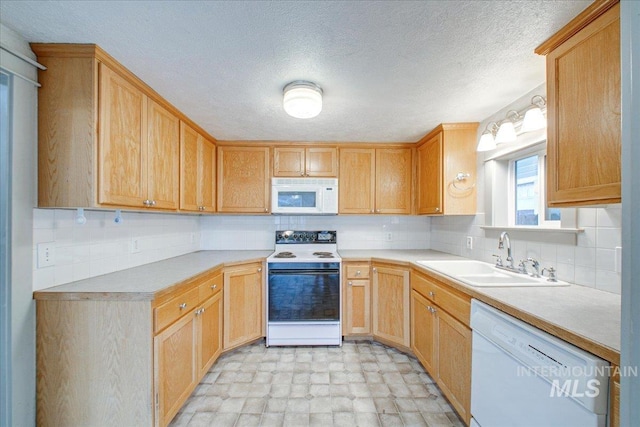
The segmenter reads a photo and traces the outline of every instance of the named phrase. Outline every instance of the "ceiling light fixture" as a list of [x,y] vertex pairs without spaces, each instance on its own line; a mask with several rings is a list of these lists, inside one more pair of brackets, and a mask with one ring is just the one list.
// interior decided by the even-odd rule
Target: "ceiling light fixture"
[[285,111],[291,116],[297,118],[306,119],[315,117],[322,111],[322,97],[323,91],[319,86],[311,82],[305,81],[295,81],[286,85],[283,90],[283,106]]
[[534,95],[531,100],[531,104],[521,111],[512,110],[508,112],[505,119],[499,122],[490,122],[481,136],[478,144],[477,151],[487,151],[495,149],[497,144],[507,143],[516,141],[519,134],[538,130],[546,128],[546,118],[544,114],[546,110],[546,99],[539,95]]

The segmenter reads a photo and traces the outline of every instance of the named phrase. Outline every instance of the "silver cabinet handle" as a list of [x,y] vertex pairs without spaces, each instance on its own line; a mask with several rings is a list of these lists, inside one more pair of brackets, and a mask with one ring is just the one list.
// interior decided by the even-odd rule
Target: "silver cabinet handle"
[[352,281],[348,281],[348,285],[351,286],[352,286],[353,282],[352,284]]
[[371,209],[370,213],[374,213],[374,211],[375,210]]
[[374,267],[372,270],[375,274],[377,272],[377,268]]
[[435,297],[435,293],[433,291],[429,291],[429,296],[434,297]]
[[156,205],[156,201],[155,200],[151,200],[151,202],[150,206],[155,206]]
[[361,274],[361,271],[359,270],[357,270],[355,275],[358,276],[362,275]]
[[435,212],[440,212],[440,208],[436,207],[435,210]]
[[148,199],[147,199],[142,202],[143,204],[143,205],[147,206],[147,207],[151,205],[151,201]]
[[217,287],[217,285],[213,285],[209,287],[212,289],[216,289]]
[[258,272],[262,272],[262,268],[260,266],[257,270]]
[[380,209],[376,209],[376,213],[380,213],[382,211]]
[[187,303],[185,302],[186,303],[182,303],[178,306],[180,310],[182,310],[186,308],[187,307]]
[[267,207],[266,209],[265,207],[264,212],[267,213],[268,211]]

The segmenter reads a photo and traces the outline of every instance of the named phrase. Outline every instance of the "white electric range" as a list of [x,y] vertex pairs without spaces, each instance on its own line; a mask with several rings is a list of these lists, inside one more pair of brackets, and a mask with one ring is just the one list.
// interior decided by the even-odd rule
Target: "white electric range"
[[276,231],[275,242],[275,252],[267,258],[267,333],[266,342],[267,346],[318,345],[341,345],[342,341],[340,312],[341,308],[340,275],[341,259],[337,251],[337,231],[307,231],[286,230]]

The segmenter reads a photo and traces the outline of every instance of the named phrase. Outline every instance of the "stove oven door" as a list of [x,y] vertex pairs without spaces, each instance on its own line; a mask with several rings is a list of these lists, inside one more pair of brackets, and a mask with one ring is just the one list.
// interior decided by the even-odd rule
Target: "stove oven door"
[[[268,322],[323,322],[340,320],[340,277],[339,268],[313,268],[313,264],[308,268],[302,269],[270,268],[268,278]],[[320,266],[324,263],[316,263]]]

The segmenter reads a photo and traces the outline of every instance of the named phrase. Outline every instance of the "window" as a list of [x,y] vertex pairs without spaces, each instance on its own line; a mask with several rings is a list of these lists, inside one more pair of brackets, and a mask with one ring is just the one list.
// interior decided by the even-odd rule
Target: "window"
[[560,210],[556,208],[547,208],[545,198],[545,182],[544,178],[546,154],[542,151],[517,157],[511,160],[509,166],[509,175],[510,197],[508,205],[509,213],[509,225],[522,226],[533,226],[560,227]]

